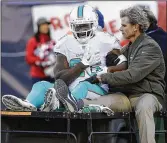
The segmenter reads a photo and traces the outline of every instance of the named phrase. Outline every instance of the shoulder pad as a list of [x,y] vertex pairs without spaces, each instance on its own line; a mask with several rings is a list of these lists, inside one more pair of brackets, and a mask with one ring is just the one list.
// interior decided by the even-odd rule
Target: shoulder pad
[[120,43],[119,42],[119,41],[114,35],[107,32],[101,32],[100,36],[99,34],[100,38],[100,41],[103,43],[108,43],[112,44],[116,42]]
[[60,40],[66,39],[68,35],[67,34],[63,35],[63,36],[59,38],[57,42],[62,41]]
[[56,48],[60,48],[68,38],[68,35],[66,33],[65,35],[58,39],[56,44],[55,47]]

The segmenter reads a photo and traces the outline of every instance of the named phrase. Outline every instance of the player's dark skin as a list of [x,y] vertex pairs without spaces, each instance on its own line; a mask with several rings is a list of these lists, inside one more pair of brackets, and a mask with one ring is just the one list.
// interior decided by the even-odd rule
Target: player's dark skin
[[81,75],[80,74],[89,66],[86,66],[82,63],[81,62],[77,64],[73,67],[69,67],[69,64],[67,60],[66,56],[65,56],[62,54],[58,54],[56,57],[56,63],[54,69],[55,80],[58,79],[62,79],[67,85],[68,86],[77,78]]
[[[89,66],[86,66],[82,63],[81,62],[77,64],[73,67],[69,67],[69,64],[67,60],[66,56],[62,55],[63,54],[58,54],[56,57],[56,63],[54,69],[55,80],[58,79],[62,79],[67,85],[68,86],[77,78],[81,75],[80,74]],[[124,70],[127,68],[126,62],[125,62],[121,64],[116,66],[109,66],[108,68],[108,72],[112,72]],[[121,55],[121,54],[120,50],[116,49],[112,50],[109,54],[108,52],[108,55],[112,53],[116,54],[117,55]]]
[[[113,72],[125,70],[127,69],[127,64],[128,63],[124,62],[118,65],[115,65],[118,63],[114,63],[116,64],[112,66],[111,65],[107,65],[108,69],[107,68],[107,72]],[[113,49],[112,51],[108,53],[108,56],[110,56],[110,54],[114,54],[118,56],[122,54],[120,50],[116,49]],[[107,57],[106,56],[106,58],[107,58]]]

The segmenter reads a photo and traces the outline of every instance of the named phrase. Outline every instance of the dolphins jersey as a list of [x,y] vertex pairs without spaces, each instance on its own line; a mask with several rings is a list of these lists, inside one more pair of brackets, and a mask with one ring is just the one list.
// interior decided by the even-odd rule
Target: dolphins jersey
[[79,82],[84,80],[88,78],[93,75],[103,71],[103,69],[106,65],[105,59],[108,52],[112,51],[114,49],[120,49],[120,46],[118,40],[113,36],[108,33],[96,31],[95,36],[90,39],[87,44],[81,44],[75,39],[73,35],[66,35],[59,39],[59,40],[55,46],[54,48],[54,52],[60,53],[66,56],[68,62],[70,67],[76,66],[74,65],[82,61],[82,59],[87,48],[88,49],[89,49],[90,54],[95,54],[100,53],[99,56],[100,54],[101,63],[100,63],[97,65],[89,67],[83,72],[80,75],[77,79],[70,84],[69,88],[70,90],[74,89],[77,84],[79,84]]

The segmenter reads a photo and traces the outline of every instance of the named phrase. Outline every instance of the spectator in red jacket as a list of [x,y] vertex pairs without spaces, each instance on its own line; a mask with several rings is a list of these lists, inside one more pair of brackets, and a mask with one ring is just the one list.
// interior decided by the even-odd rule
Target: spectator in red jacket
[[33,84],[39,81],[45,80],[46,81],[53,82],[54,80],[50,77],[46,76],[44,72],[45,66],[45,60],[47,60],[43,57],[45,57],[45,46],[46,48],[48,41],[49,43],[51,39],[50,34],[49,26],[50,22],[49,22],[44,18],[39,18],[37,22],[37,32],[31,37],[27,43],[26,50],[26,61],[30,66],[30,74],[32,78],[32,82]]

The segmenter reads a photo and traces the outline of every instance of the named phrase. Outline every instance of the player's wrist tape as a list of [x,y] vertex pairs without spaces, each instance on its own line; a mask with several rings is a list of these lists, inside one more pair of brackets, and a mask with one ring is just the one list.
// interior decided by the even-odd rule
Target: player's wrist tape
[[121,64],[123,62],[127,61],[127,58],[123,55],[119,55],[121,56],[118,56],[119,61],[120,60],[117,65]]
[[85,60],[80,61],[86,66],[89,66],[89,63]]
[[80,69],[85,70],[88,66],[83,64],[82,62],[81,62],[76,65],[80,67],[78,68],[82,68]]

